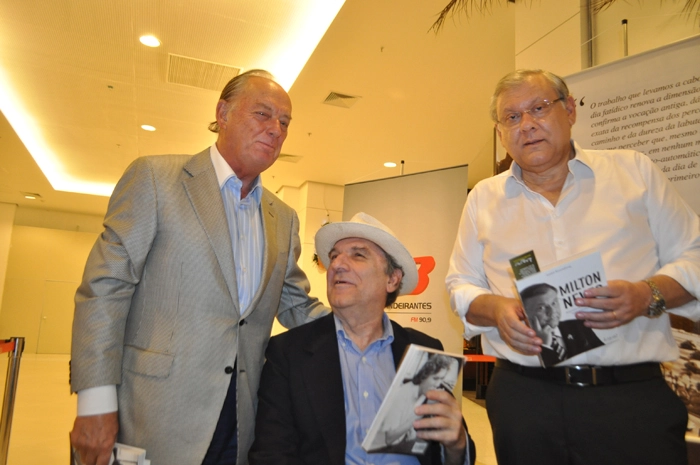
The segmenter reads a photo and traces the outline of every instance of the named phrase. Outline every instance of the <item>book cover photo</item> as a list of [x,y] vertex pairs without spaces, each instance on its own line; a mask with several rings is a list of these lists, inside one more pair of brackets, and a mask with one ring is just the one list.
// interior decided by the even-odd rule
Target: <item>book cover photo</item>
[[449,353],[412,344],[406,350],[396,374],[361,446],[369,453],[388,453],[422,455],[427,450],[428,442],[416,437],[416,431],[413,427],[413,422],[420,418],[413,412],[417,406],[427,402],[425,393],[434,389],[441,389],[453,392],[460,375],[464,360],[463,355]]
[[576,319],[575,314],[580,311],[601,311],[593,308],[575,306],[575,299],[583,296],[584,291],[592,288],[606,286],[607,282],[600,252],[591,252],[558,262],[540,272],[529,274],[515,282],[516,287],[524,308],[529,325],[543,341],[542,352],[539,356],[542,367],[548,367],[556,365],[582,353],[615,341],[619,336],[618,329],[594,329],[586,327],[581,320]]

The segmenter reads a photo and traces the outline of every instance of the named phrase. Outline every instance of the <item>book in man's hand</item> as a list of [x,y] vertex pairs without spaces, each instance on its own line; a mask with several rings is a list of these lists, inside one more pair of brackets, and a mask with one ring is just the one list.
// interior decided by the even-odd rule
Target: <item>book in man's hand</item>
[[[146,459],[146,450],[140,448],[118,443],[115,443],[112,453],[110,457],[109,465],[150,465],[150,460]],[[71,445],[71,465],[84,465],[75,449]]]
[[454,354],[413,344],[410,344],[405,353],[395,376],[362,443],[363,449],[371,453],[391,453],[417,455],[423,455],[428,447],[428,442],[417,437],[412,423],[419,418],[414,412],[416,407],[427,402],[425,395],[428,390],[439,389],[453,391],[460,374],[464,361],[463,354]]
[[[619,338],[619,328],[605,329],[594,329],[586,327],[582,320],[576,319],[575,314],[581,311],[597,312],[602,310],[576,306],[575,299],[583,296],[585,290],[608,285],[600,253],[596,251],[582,254],[555,263],[542,271],[531,273],[516,280],[515,284],[524,308],[528,324],[543,340],[542,352],[539,356],[542,366],[547,367],[557,365],[582,353],[609,344]],[[517,277],[519,272],[514,268]]]

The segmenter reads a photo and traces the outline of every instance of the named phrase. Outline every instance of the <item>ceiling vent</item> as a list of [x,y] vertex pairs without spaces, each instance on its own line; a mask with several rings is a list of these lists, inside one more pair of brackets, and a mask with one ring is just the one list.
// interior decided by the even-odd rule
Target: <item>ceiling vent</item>
[[361,97],[344,94],[336,92],[331,92],[326,98],[323,103],[344,108],[351,108]]
[[280,153],[279,157],[278,155],[278,160],[292,163],[296,163],[303,158],[301,157],[303,156]]
[[167,82],[176,84],[180,84],[219,92],[224,88],[228,81],[239,74],[241,69],[230,66],[177,55],[173,54],[169,54],[169,59],[167,75]]

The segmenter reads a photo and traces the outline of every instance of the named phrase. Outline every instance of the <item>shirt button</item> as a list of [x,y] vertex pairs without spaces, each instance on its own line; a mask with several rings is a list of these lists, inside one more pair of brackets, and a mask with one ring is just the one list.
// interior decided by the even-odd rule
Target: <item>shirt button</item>
[[367,391],[364,391],[363,394],[363,396],[365,399],[368,398],[369,395]]
[[365,356],[362,357],[362,362],[365,363],[367,363],[367,360]]

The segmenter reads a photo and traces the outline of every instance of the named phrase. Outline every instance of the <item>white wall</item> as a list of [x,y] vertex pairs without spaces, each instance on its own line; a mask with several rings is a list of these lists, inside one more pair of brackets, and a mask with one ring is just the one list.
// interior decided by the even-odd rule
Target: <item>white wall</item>
[[[582,31],[580,5],[583,0],[542,0],[538,2],[516,2],[515,21],[515,68],[543,68],[562,76],[572,74],[583,69],[581,62],[581,53],[586,41],[586,32]],[[628,51],[630,55],[656,48],[700,33],[700,23],[680,13],[684,2],[674,1],[634,1],[617,0],[614,4],[591,18],[592,28],[593,66],[623,58],[623,30],[621,24],[622,19],[628,19]]]
[[665,45],[700,33],[700,25],[695,18],[689,18],[680,11],[685,1],[644,1],[632,2],[619,0],[612,6],[596,15],[593,22],[593,33],[594,65],[604,64],[624,57],[623,50],[623,28],[620,21],[627,18],[628,44],[628,54],[633,55]]

